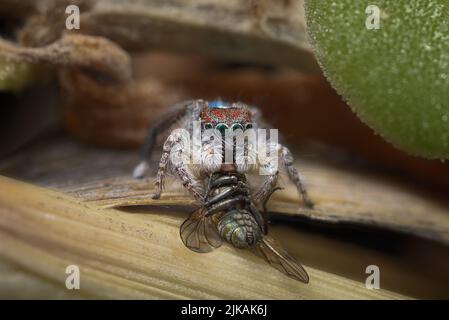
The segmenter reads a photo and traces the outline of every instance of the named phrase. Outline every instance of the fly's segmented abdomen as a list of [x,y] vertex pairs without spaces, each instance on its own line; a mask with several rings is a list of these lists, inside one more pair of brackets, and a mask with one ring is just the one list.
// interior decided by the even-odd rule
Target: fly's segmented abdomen
[[[235,173],[215,173],[211,179],[208,200],[205,205],[207,217],[213,214],[219,214],[219,219],[217,225],[217,231],[222,239],[236,247],[241,248],[245,248],[253,246],[261,240],[263,236],[263,223],[262,218],[252,202],[250,196],[244,175]],[[259,218],[257,222],[255,217]]]
[[246,248],[252,246],[261,240],[262,235],[259,227],[253,216],[247,210],[232,210],[222,216],[217,225],[218,231],[222,239],[236,247],[241,248]]

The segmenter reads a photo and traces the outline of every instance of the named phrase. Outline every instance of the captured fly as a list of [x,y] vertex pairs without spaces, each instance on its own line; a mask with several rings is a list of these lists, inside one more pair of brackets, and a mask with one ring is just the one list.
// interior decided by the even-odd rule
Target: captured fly
[[[268,236],[266,211],[261,209],[274,191],[278,189],[277,184],[279,173],[277,166],[277,160],[285,167],[288,177],[296,186],[306,206],[313,207],[312,203],[293,164],[293,157],[286,147],[270,140],[270,147],[276,154],[275,160],[261,161],[262,157],[258,154],[259,148],[254,148],[254,140],[237,138],[260,128],[261,121],[259,110],[242,103],[230,103],[219,101],[192,100],[180,103],[171,108],[151,129],[143,149],[143,160],[134,170],[134,177],[142,177],[148,168],[148,162],[159,135],[176,126],[164,143],[155,184],[154,199],[158,199],[163,189],[165,178],[168,173],[174,175],[199,203],[200,207],[181,225],[180,232],[182,241],[191,250],[202,253],[211,251],[226,242],[237,248],[250,250],[264,259],[270,264],[292,278],[307,283],[309,278],[304,268],[273,239]],[[247,175],[259,174],[262,168],[264,180],[254,193],[247,180]],[[198,132],[202,134],[196,141],[192,136]],[[229,133],[233,133],[232,139],[226,139]],[[197,153],[193,157],[189,150]],[[267,148],[261,148],[265,155]]]

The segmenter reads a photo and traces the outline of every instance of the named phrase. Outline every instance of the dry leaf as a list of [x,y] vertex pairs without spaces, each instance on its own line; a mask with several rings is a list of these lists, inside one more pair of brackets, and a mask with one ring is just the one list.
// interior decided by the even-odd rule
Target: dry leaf
[[40,276],[49,278],[63,286],[66,277],[65,269],[68,265],[76,264],[82,272],[82,285],[79,294],[103,298],[248,299],[308,299],[327,298],[352,299],[403,299],[407,297],[383,289],[369,290],[361,283],[308,267],[311,279],[308,285],[293,281],[248,252],[225,246],[210,254],[197,254],[185,248],[179,240],[179,228],[182,218],[176,215],[132,214],[110,209],[103,210],[81,203],[65,195],[9,179],[0,176],[0,188],[9,192],[0,194],[0,255],[32,271]]

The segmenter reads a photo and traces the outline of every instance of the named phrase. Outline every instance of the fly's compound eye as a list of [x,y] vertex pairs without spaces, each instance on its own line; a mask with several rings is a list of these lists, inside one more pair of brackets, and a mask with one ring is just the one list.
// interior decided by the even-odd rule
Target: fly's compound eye
[[239,129],[243,131],[243,126],[239,123],[234,123],[232,126],[232,130],[234,131],[239,130]]
[[212,123],[208,122],[204,124],[204,129],[209,130],[207,129],[212,129],[213,127]]
[[216,125],[215,129],[219,130],[222,134],[224,134],[226,129],[228,129],[228,128],[227,124],[223,123],[220,123]]
[[251,123],[247,123],[245,126],[245,130],[250,129],[252,129],[253,128],[253,124]]

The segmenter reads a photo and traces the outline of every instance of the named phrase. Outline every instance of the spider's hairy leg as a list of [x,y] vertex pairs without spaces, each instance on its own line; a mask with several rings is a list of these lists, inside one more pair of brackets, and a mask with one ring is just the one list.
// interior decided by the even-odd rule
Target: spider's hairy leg
[[165,143],[164,146],[164,150],[160,159],[159,164],[158,170],[155,183],[155,194],[151,197],[154,199],[159,199],[162,192],[163,186],[164,188],[164,183],[167,170],[169,161],[170,150],[169,149],[166,153],[165,148]]
[[202,203],[204,202],[204,198],[202,190],[202,184],[200,180],[194,175],[186,163],[173,167],[175,173],[181,181],[184,188],[186,188],[193,196],[196,200]]
[[140,178],[144,177],[149,168],[148,162],[154,150],[155,145],[159,136],[164,133],[173,125],[183,117],[190,111],[191,112],[194,110],[198,109],[198,104],[203,103],[203,100],[188,100],[176,104],[169,108],[167,112],[156,121],[152,126],[149,131],[145,142],[141,152],[141,156],[142,160],[135,168],[132,175],[136,178]]
[[[190,146],[185,146],[185,142],[183,139],[183,134],[181,131],[175,130],[166,140],[163,146],[163,152],[159,164],[159,166],[155,183],[155,194],[153,195],[153,199],[159,199],[162,192],[167,171],[169,169],[180,179],[184,187],[194,196],[196,200],[202,201],[203,197],[200,192],[201,186],[201,182],[197,179],[188,166],[189,159],[183,156],[182,152]],[[173,162],[172,156],[176,156],[176,161]]]
[[295,185],[297,189],[299,194],[301,195],[305,206],[312,209],[314,205],[308,194],[306,189],[297,170],[294,166],[293,161],[293,157],[289,149],[283,145],[279,145],[280,155],[280,159],[285,167],[290,181]]

